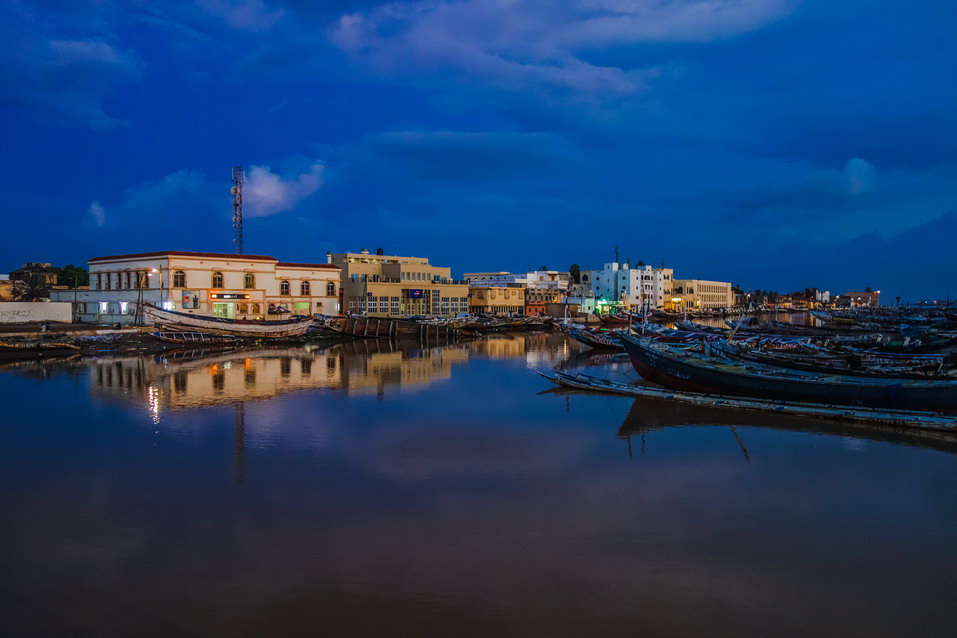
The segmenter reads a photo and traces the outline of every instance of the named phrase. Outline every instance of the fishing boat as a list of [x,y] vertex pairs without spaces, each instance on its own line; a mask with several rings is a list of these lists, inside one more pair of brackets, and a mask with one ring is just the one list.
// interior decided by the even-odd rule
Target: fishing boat
[[68,343],[58,342],[16,341],[12,342],[6,341],[0,341],[0,359],[11,359],[61,356],[75,354],[80,350],[80,346]]
[[672,347],[652,339],[622,335],[621,340],[637,372],[645,379],[672,389],[694,392],[763,398],[767,399],[916,410],[957,410],[957,380],[882,378],[860,377],[790,369],[753,362],[736,361]]
[[237,320],[197,315],[163,309],[144,303],[143,308],[145,320],[160,327],[183,331],[190,331],[259,339],[284,339],[303,335],[313,322],[312,317],[284,320]]
[[565,334],[582,343],[592,348],[602,350],[614,350],[621,351],[623,348],[618,338],[616,333],[600,331],[569,325],[567,325],[561,328]]
[[232,335],[187,331],[157,331],[149,334],[155,338],[164,342],[182,345],[200,345],[231,344],[236,342],[236,337]]

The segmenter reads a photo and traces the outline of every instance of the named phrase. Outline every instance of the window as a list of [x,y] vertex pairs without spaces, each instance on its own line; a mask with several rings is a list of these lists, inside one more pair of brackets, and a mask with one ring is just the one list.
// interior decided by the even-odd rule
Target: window
[[128,290],[132,288],[132,275],[130,272],[126,272],[125,275],[125,286]]
[[334,282],[331,281],[327,283],[327,296],[335,296],[336,294],[336,287]]
[[280,295],[290,295],[290,286],[289,281],[285,280],[280,281]]
[[300,294],[303,296],[311,296],[311,285],[309,281],[303,280],[300,286]]
[[179,287],[181,288],[186,286],[186,277],[185,272],[179,270],[175,270],[173,277],[173,287]]
[[244,289],[251,289],[255,287],[255,275],[252,273],[244,273]]
[[260,304],[256,303],[252,304],[252,310],[253,314],[258,315],[261,311]]
[[249,314],[248,313],[248,304],[241,303],[238,307],[239,312],[243,315]]
[[224,288],[224,277],[222,272],[212,272],[211,288]]

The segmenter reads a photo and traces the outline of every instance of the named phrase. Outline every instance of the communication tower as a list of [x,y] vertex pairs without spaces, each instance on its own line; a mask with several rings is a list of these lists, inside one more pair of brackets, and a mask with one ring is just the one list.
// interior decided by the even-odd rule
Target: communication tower
[[234,166],[232,170],[233,184],[231,191],[233,198],[233,219],[234,239],[233,241],[237,254],[244,254],[243,219],[243,199],[242,190],[244,182],[244,169],[240,166]]

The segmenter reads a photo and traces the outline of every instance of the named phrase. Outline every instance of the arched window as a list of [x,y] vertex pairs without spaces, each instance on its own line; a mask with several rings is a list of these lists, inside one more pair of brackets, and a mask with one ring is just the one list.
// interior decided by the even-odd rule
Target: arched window
[[224,288],[224,281],[223,272],[212,272],[211,288]]
[[304,296],[311,296],[311,286],[309,281],[303,280],[300,287],[301,289],[300,295]]
[[173,287],[186,287],[186,273],[180,270],[175,270],[173,277]]
[[239,304],[238,309],[240,314],[244,315],[248,314],[248,304],[243,303]]
[[256,303],[252,304],[252,313],[255,315],[259,315],[261,311],[260,304]]
[[289,281],[285,280],[280,281],[280,295],[290,295],[290,286]]
[[244,273],[244,288],[251,289],[255,287],[255,275],[252,273]]
[[331,281],[327,283],[327,296],[335,296],[336,294],[336,287],[334,282]]

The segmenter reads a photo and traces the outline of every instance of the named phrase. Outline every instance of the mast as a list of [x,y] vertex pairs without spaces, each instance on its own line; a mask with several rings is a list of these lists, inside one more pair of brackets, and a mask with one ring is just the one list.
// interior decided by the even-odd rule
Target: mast
[[244,254],[242,187],[244,183],[244,169],[240,166],[234,166],[232,170],[233,185],[231,191],[233,198],[233,221],[232,226],[234,230],[234,237],[233,241],[237,254]]

